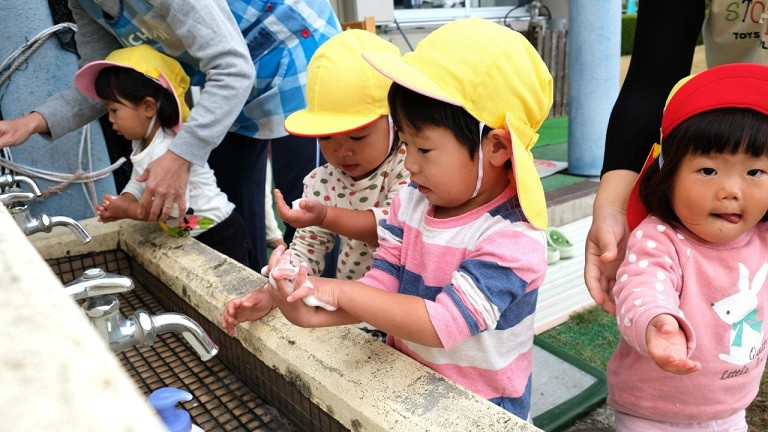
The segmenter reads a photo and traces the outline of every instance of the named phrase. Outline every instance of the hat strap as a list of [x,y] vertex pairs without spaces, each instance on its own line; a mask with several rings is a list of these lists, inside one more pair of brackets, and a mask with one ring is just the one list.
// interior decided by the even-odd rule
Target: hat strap
[[470,199],[475,198],[477,195],[480,189],[483,177],[483,158],[482,137],[482,133],[486,123],[479,122],[479,145],[478,152],[479,156],[478,171],[477,181],[475,189]]
[[386,154],[389,155],[392,149],[393,144],[395,136],[394,135],[394,125],[393,120],[390,113],[387,115],[389,132],[388,139],[389,137],[389,143],[388,150]]
[[158,114],[160,106],[160,102],[158,99],[156,107],[156,111],[152,118],[151,119],[147,130],[144,136],[144,139],[148,138],[154,126],[157,119]]
[[658,159],[659,169],[661,169],[662,168],[664,164],[664,160],[663,153],[662,154],[660,150],[658,157]]

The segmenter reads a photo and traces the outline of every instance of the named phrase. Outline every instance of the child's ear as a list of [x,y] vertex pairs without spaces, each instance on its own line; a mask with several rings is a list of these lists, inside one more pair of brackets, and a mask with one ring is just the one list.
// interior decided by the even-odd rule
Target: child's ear
[[511,133],[504,129],[493,129],[487,136],[485,140],[487,146],[484,151],[492,165],[499,166],[504,165],[512,156]]
[[158,110],[157,101],[153,98],[146,96],[140,105],[144,113],[149,117],[156,115]]

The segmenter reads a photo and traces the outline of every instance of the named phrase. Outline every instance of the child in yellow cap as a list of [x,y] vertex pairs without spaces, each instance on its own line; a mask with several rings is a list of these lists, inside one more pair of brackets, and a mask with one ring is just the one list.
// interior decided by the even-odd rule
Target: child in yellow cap
[[[133,167],[130,180],[119,196],[105,195],[96,210],[100,222],[108,222],[124,219],[142,220],[138,215],[139,203],[144,191],[144,183],[137,180],[152,161],[165,153],[189,113],[184,97],[189,85],[189,79],[178,61],[157,51],[148,44],[114,50],[105,60],[88,63],[75,75],[75,86],[86,96],[102,101],[108,112],[110,124],[117,133],[132,141],[133,150],[130,157]],[[171,218],[160,224],[173,237],[191,236],[218,251],[244,264],[249,265],[251,250],[242,220],[227,197],[217,186],[213,172],[207,164],[201,166],[193,164],[190,170],[185,202],[190,206],[181,212],[176,208],[171,211]]]
[[[530,409],[534,319],[538,290],[546,273],[546,209],[543,190],[529,150],[538,138],[536,131],[548,114],[552,103],[552,79],[542,59],[522,34],[487,20],[472,18],[450,22],[425,37],[414,51],[399,58],[396,54],[368,51],[362,54],[378,71],[394,81],[388,96],[392,117],[407,151],[405,165],[411,175],[411,183],[393,201],[388,219],[379,226],[379,242],[372,269],[356,282],[309,277],[303,265],[296,272],[289,263],[290,253],[277,248],[270,259],[269,270],[277,290],[269,290],[284,315],[299,326],[314,327],[367,322],[388,333],[388,344],[521,418],[531,420]],[[297,300],[311,295],[337,310],[309,307]]]
[[[279,191],[275,190],[276,209],[283,221],[297,228],[290,246],[295,264],[306,262],[310,275],[320,275],[326,266],[331,266],[337,278],[345,280],[359,279],[371,266],[373,253],[377,244],[377,225],[387,218],[392,199],[408,182],[408,172],[404,167],[405,149],[399,142],[389,114],[387,93],[392,81],[374,70],[360,55],[365,50],[385,52],[399,57],[400,49],[371,32],[360,30],[347,30],[333,37],[321,46],[313,56],[307,70],[307,108],[292,114],[286,119],[285,129],[293,135],[317,138],[323,155],[328,163],[312,171],[304,180],[303,198],[290,208]],[[271,295],[265,290],[257,290],[228,304],[222,322],[232,333],[239,322],[258,319],[272,307]],[[340,252],[336,263],[325,263],[325,254],[334,247],[336,234],[340,243]],[[358,326],[383,340],[383,334],[363,323]]]

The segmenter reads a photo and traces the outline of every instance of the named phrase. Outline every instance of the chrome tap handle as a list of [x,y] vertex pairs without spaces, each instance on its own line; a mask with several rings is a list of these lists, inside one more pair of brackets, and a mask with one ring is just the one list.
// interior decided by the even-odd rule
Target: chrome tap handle
[[86,269],[81,277],[65,285],[64,289],[66,294],[76,300],[105,295],[121,293],[129,291],[134,288],[134,284],[131,278],[122,275],[107,273],[98,268]]
[[37,196],[32,193],[26,192],[21,192],[21,190],[16,188],[11,188],[8,192],[0,194],[0,202],[4,206],[8,208],[15,205],[14,203],[20,203],[32,200]]
[[140,345],[151,346],[156,340],[158,335],[171,332],[183,336],[204,362],[217,355],[218,347],[199,324],[187,316],[171,312],[153,315],[142,309],[136,310],[131,318],[126,318],[120,311],[118,298],[114,294],[125,292],[135,288],[132,280],[125,276],[106,273],[98,268],[92,268],[85,271],[83,275],[65,286],[65,292],[75,300],[89,298],[82,305],[83,310],[98,332],[108,343],[113,352],[119,352],[130,347]]
[[7,173],[0,176],[0,188],[11,187],[17,183],[22,183],[28,185],[32,190],[35,197],[40,196],[41,192],[38,186],[33,180],[28,177],[24,176],[15,176],[11,173]]

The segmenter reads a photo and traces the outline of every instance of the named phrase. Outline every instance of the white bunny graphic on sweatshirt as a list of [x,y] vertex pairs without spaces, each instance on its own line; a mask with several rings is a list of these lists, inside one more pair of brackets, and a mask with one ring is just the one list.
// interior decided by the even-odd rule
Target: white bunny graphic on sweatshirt
[[762,321],[757,319],[758,293],[763,287],[768,271],[768,262],[764,262],[753,278],[751,284],[749,280],[749,271],[743,264],[739,262],[739,279],[738,284],[739,292],[712,304],[713,309],[723,321],[731,325],[729,354],[722,353],[718,355],[721,360],[738,365],[744,365],[751,361],[760,348],[763,338]]

